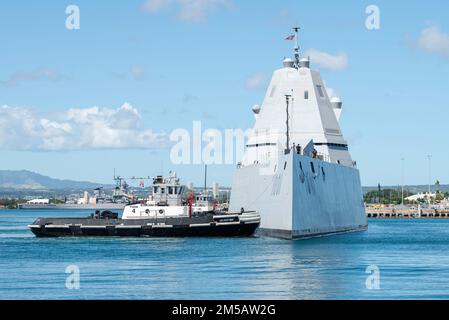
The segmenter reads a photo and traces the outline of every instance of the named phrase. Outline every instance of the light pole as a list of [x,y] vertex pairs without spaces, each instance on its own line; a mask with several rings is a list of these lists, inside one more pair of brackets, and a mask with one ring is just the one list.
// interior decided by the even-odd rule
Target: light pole
[[428,159],[428,173],[429,175],[428,180],[429,178],[428,185],[428,201],[430,206],[431,198],[431,161],[432,155],[427,155]]

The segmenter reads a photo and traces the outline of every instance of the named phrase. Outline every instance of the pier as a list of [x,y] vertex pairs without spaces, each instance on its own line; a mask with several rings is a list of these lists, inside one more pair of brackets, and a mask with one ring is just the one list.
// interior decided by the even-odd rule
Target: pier
[[403,206],[399,205],[395,206],[374,206],[370,205],[365,207],[365,210],[367,218],[432,218],[449,218],[449,208],[445,207],[426,207],[426,208],[419,206]]

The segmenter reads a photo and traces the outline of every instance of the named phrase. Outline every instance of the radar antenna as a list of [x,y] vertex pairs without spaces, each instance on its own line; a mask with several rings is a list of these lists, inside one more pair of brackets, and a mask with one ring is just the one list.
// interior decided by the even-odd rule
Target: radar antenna
[[300,57],[299,50],[298,35],[300,28],[301,27],[294,27],[293,29],[295,33],[295,45],[294,49],[295,55],[295,64],[298,68],[300,61]]

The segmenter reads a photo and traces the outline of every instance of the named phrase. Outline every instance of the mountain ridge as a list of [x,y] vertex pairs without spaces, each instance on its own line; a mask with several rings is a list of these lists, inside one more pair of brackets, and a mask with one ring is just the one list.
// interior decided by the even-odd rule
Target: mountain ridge
[[75,189],[94,189],[98,187],[110,187],[111,185],[85,181],[78,181],[66,179],[56,179],[32,171],[24,170],[0,170],[0,189],[5,190],[52,190]]

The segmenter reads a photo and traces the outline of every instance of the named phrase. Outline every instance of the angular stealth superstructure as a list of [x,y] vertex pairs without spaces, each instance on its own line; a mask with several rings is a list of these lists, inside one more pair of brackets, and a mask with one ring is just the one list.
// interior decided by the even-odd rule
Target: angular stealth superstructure
[[244,157],[235,174],[231,194],[230,210],[257,210],[262,217],[258,234],[290,239],[309,237],[351,231],[365,230],[367,226],[360,179],[358,170],[348,151],[348,146],[340,130],[339,121],[342,103],[338,98],[329,99],[325,86],[318,72],[310,69],[308,59],[299,59],[299,46],[295,45],[295,60],[285,59],[283,68],[275,71],[262,105],[253,107],[256,122],[247,144]]

